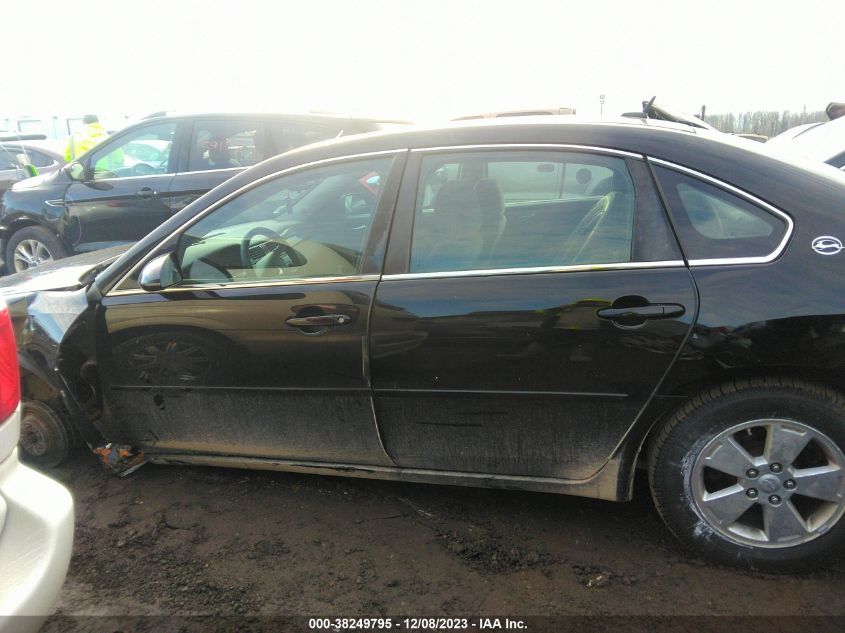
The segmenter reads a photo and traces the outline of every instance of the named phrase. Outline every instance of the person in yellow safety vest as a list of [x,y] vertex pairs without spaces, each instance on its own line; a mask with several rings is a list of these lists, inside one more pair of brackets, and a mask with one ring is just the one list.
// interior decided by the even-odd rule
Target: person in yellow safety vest
[[69,162],[76,158],[108,137],[107,132],[99,122],[97,116],[92,114],[86,114],[83,118],[83,126],[69,137],[67,146],[65,152],[65,159]]
[[[110,136],[100,123],[97,116],[92,114],[88,114],[83,117],[83,126],[69,137],[65,155],[65,159],[69,162],[78,157]],[[94,178],[113,176],[113,170],[124,167],[124,155],[122,149],[118,148],[98,160],[93,167],[94,173]]]

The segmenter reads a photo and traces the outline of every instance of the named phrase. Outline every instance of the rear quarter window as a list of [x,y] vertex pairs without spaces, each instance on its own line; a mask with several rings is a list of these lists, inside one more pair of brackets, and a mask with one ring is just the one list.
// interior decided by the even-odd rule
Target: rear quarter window
[[776,251],[788,228],[786,220],[752,203],[744,198],[701,180],[664,167],[656,167],[655,172],[665,196],[682,248],[688,260],[751,258],[767,257]]

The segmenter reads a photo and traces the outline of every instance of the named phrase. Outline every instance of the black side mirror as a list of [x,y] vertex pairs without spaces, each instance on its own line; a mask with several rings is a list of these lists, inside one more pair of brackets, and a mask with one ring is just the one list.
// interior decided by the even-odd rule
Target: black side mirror
[[182,281],[182,277],[178,267],[174,253],[168,253],[154,258],[145,264],[139,277],[139,285],[144,291],[156,292],[175,285]]

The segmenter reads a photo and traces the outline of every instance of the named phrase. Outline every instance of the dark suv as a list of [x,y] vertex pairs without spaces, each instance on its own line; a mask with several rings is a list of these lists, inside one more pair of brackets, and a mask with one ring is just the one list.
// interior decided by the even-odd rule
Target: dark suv
[[167,115],[150,117],[119,132],[55,173],[21,182],[5,193],[0,210],[0,256],[4,256],[7,272],[17,272],[66,256],[136,241],[203,194],[248,166],[296,147],[340,136],[378,130],[397,122],[331,115],[241,114],[200,114],[175,116]]

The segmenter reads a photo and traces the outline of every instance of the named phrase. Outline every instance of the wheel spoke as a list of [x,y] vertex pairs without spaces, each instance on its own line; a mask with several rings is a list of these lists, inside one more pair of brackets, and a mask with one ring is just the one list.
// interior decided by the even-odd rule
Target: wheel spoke
[[764,531],[769,542],[774,543],[796,537],[805,537],[809,531],[803,519],[794,507],[791,502],[787,501],[778,506],[764,505]]
[[764,455],[768,463],[778,462],[785,467],[793,462],[805,447],[812,437],[811,432],[790,428],[785,428],[779,423],[767,424],[767,435]]
[[737,484],[713,493],[704,493],[702,500],[705,505],[719,520],[721,525],[727,526],[735,522],[755,501],[747,496],[743,487]]
[[750,468],[755,466],[753,458],[749,454],[736,440],[733,436],[728,436],[722,440],[710,453],[704,460],[704,465],[719,471],[738,477],[743,477],[746,471]]
[[805,496],[836,503],[842,503],[845,499],[845,484],[845,471],[839,466],[830,463],[829,465],[811,468],[795,470],[793,476],[797,483],[796,493]]

